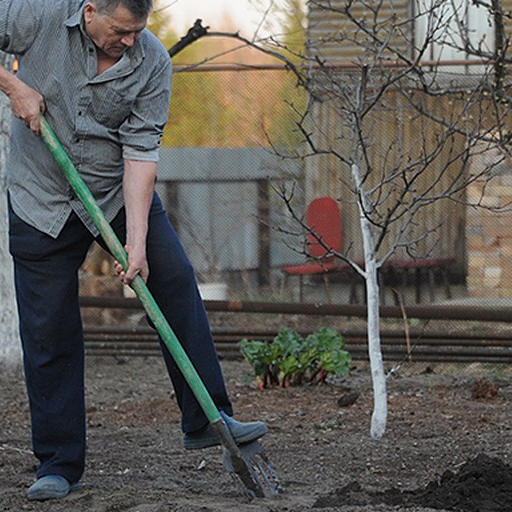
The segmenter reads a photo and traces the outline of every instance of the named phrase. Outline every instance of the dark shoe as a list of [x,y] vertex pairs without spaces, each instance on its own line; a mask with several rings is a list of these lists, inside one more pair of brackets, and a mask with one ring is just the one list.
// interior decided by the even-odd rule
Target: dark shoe
[[35,500],[42,501],[52,499],[60,499],[66,497],[70,492],[78,490],[80,487],[80,483],[71,484],[67,479],[59,475],[48,475],[38,479],[27,491],[27,498],[30,500]]
[[[245,444],[256,440],[264,436],[268,430],[265,424],[261,421],[253,422],[238,422],[221,411],[221,415],[231,433],[236,444]],[[185,433],[184,438],[184,447],[188,450],[200,449],[220,445],[220,439],[209,424],[206,428],[198,432],[189,433]]]

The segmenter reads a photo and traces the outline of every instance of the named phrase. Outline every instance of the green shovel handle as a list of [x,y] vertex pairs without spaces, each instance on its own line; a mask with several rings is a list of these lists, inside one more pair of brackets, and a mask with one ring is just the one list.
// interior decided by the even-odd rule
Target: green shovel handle
[[[210,423],[216,423],[222,420],[219,412],[205,386],[189,358],[147,287],[143,279],[138,274],[130,285],[133,289],[173,358],[202,408]],[[56,161],[64,173],[71,186],[83,204],[115,259],[127,270],[128,266],[128,255],[87,186],[81,177],[52,129],[44,117],[40,115],[41,131],[41,136]]]

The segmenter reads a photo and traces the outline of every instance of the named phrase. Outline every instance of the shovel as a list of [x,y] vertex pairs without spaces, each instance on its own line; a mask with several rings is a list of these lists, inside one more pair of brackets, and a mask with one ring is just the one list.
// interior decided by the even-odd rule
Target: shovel
[[[268,497],[276,495],[280,490],[278,477],[265,454],[262,445],[257,441],[238,446],[201,379],[141,277],[137,275],[131,285],[141,303],[194,394],[210,423],[225,449],[224,464],[226,468],[233,477],[242,494],[249,499],[256,497]],[[83,204],[112,254],[125,270],[128,268],[128,257],[126,252],[88,188],[71,161],[54,132],[44,117],[41,114],[41,135],[49,150],[64,173],[68,181]]]

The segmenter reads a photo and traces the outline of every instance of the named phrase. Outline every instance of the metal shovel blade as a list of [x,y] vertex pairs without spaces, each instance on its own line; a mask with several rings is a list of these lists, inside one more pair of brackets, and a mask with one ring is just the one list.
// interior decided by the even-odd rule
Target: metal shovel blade
[[[239,454],[235,455],[227,449],[224,453],[224,465],[230,473],[238,486],[249,499],[256,497],[272,497],[277,495],[281,490],[281,488],[278,476],[268,459],[261,444],[257,440],[249,443],[238,446],[239,450]],[[243,472],[239,471],[241,463],[243,466]],[[237,460],[239,456],[242,460]]]

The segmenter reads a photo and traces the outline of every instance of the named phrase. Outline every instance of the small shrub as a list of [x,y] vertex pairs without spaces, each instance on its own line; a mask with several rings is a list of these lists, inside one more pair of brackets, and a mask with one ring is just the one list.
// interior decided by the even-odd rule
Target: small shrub
[[348,373],[351,358],[349,353],[343,350],[344,341],[341,335],[334,329],[323,328],[305,338],[292,329],[282,328],[272,342],[241,340],[240,345],[241,353],[252,367],[260,389],[275,386],[287,387],[291,385],[312,384],[324,384],[329,374],[342,375]]

